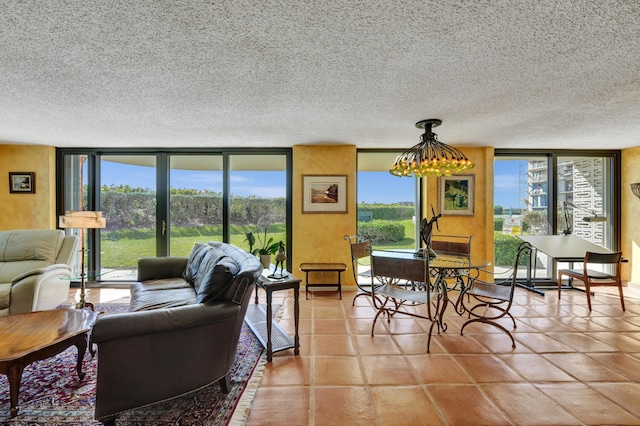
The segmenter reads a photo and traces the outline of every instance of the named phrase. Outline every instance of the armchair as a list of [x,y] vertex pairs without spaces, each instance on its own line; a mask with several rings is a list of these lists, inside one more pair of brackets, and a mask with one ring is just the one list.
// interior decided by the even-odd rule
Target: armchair
[[78,250],[78,238],[74,236],[66,236],[62,230],[45,230],[22,230],[0,231],[0,316],[49,309],[54,309],[67,299],[70,287],[71,269],[75,261]]

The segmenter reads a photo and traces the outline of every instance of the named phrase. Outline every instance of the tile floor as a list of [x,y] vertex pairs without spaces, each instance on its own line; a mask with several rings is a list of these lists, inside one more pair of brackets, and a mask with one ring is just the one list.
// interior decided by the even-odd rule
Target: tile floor
[[[472,324],[460,336],[459,331],[463,320],[449,308],[445,319],[449,330],[432,338],[431,353],[426,353],[426,321],[407,317],[378,321],[374,338],[370,336],[374,311],[368,298],[358,297],[352,307],[355,292],[343,292],[343,300],[339,300],[336,292],[317,292],[305,300],[303,291],[300,300],[301,355],[293,356],[293,350],[279,351],[267,365],[248,419],[247,425],[465,425],[576,425],[597,424],[640,425],[640,290],[625,288],[627,311],[623,314],[617,297],[599,291],[593,301],[593,311],[588,313],[585,295],[576,291],[564,291],[560,302],[555,291],[548,291],[544,297],[518,288],[512,312],[517,320],[516,349],[512,349],[508,336],[488,325]],[[274,302],[283,305],[280,325],[293,332],[293,291],[274,292]],[[126,292],[89,289],[89,299],[95,302],[127,302]]]

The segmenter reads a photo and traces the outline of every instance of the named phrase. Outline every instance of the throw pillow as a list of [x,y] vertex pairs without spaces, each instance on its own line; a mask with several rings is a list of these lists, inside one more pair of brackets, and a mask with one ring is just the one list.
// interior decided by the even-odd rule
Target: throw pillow
[[227,290],[232,284],[235,276],[239,270],[238,266],[230,257],[224,256],[211,268],[209,264],[202,272],[202,278],[197,293],[196,303],[203,303],[212,302],[220,299],[225,294]]
[[204,257],[208,250],[208,245],[200,243],[195,243],[191,252],[184,272],[183,273],[183,278],[193,286],[194,281],[199,268],[202,261]]
[[202,257],[197,270],[193,279],[193,286],[197,294],[203,282],[207,280],[207,274],[218,262],[221,258],[225,257],[225,253],[216,248],[206,245],[203,249],[204,253]]

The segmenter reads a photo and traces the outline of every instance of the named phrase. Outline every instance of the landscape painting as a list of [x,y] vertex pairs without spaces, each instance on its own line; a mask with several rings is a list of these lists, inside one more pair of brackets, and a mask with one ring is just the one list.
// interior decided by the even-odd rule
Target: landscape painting
[[347,213],[347,175],[303,175],[303,200],[302,213]]

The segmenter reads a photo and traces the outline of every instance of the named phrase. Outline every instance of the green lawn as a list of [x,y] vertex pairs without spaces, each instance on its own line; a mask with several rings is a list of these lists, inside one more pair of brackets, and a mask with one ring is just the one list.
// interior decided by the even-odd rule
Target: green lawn
[[[102,240],[102,268],[111,269],[136,268],[138,258],[155,256],[156,250],[156,239],[128,239],[124,238],[117,240]],[[189,256],[194,243],[199,242],[205,243],[211,241],[222,241],[221,235],[205,236],[170,237],[171,256]],[[401,221],[405,226],[405,238],[399,241],[391,243],[375,243],[373,248],[382,249],[415,248],[414,234],[415,226],[411,219]],[[249,247],[245,240],[245,233],[238,232],[231,234],[231,243],[248,251]],[[274,232],[268,234],[267,238],[271,238],[275,241],[286,241],[286,232]],[[345,251],[349,248],[345,245]]]
[[[156,252],[155,245],[155,239],[121,239],[116,241],[104,240],[101,242],[102,248],[102,267],[109,269],[135,268],[137,264],[137,259],[143,257],[154,257]],[[222,241],[221,235],[211,235],[213,236],[185,237],[172,237],[170,243],[172,256],[189,256],[194,243],[198,242],[205,243],[212,241]],[[231,243],[245,250],[249,249],[248,245],[245,241],[245,234],[231,234]],[[285,232],[280,233],[271,233],[267,236],[272,238],[276,241],[285,241]]]

